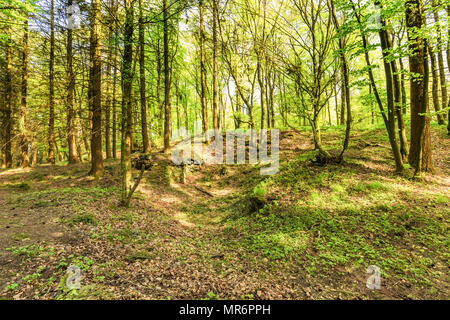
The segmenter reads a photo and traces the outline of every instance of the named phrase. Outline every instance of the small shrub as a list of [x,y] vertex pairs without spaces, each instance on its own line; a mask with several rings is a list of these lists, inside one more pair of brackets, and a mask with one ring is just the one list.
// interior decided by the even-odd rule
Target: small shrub
[[98,222],[97,221],[95,217],[92,213],[84,213],[70,218],[65,221],[67,224],[72,225],[80,223],[86,224],[97,225]]
[[26,191],[31,189],[31,187],[29,183],[27,182],[21,182],[21,183],[9,185],[10,188],[22,191]]

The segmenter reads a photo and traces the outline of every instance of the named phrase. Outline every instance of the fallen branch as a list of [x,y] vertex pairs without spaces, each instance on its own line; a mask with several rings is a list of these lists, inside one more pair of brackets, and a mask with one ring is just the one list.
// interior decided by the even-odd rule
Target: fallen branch
[[127,207],[129,206],[131,199],[131,198],[133,194],[140,182],[143,176],[145,170],[145,166],[142,166],[141,169],[139,176],[138,176],[133,185],[130,189],[130,191],[127,198]]
[[214,197],[214,195],[207,191],[195,185],[194,184],[194,188],[201,192],[206,194],[210,196],[210,197]]

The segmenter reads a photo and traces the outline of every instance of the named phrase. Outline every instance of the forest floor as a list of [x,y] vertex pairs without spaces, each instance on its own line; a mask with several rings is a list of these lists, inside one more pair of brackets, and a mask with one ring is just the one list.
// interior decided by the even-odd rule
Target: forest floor
[[[436,174],[420,179],[411,179],[412,172],[409,168],[404,176],[393,175],[394,165],[385,131],[380,129],[353,132],[350,146],[343,164],[318,166],[310,162],[314,155],[309,132],[282,131],[280,138],[280,171],[274,176],[260,176],[258,166],[242,165],[205,165],[196,167],[188,176],[186,184],[176,183],[169,184],[159,164],[146,172],[129,209],[120,206],[119,161],[105,161],[105,177],[96,180],[88,176],[89,164],[47,166],[0,171],[0,299],[309,299],[446,299],[450,298],[449,279],[450,141],[443,128],[432,126]],[[73,263],[81,268],[81,290],[69,290],[66,285],[67,267]],[[368,265],[377,265],[381,270],[381,290],[369,290],[366,286]],[[322,137],[329,148],[339,147],[343,131],[325,130]]]

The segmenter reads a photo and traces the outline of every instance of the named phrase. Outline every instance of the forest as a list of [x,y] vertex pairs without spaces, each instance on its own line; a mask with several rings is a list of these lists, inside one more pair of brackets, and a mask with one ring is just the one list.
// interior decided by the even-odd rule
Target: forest
[[0,299],[111,299],[280,300],[327,299],[449,299],[450,125],[450,0],[0,0]]

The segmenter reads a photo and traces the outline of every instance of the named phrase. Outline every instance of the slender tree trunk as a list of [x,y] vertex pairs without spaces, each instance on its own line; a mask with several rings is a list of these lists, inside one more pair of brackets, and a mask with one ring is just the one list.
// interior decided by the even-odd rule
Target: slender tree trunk
[[[396,140],[394,106],[392,94],[392,90],[393,88],[391,67],[386,58],[387,52],[385,49],[387,48],[387,42],[384,30],[380,30],[379,34],[382,47],[383,56],[386,80],[386,90],[388,94],[388,104],[387,117],[386,114],[385,109],[377,88],[374,75],[372,69],[372,65],[370,61],[367,36],[361,31],[361,37],[364,50],[364,57],[366,62],[368,75],[373,92],[387,131],[392,152],[395,160],[396,172],[400,173],[404,170],[403,162],[400,150]],[[353,2],[352,3],[352,8],[360,28],[362,28],[361,20],[358,12]],[[383,19],[382,22],[384,24]]]
[[335,111],[336,121],[336,125],[339,125],[339,116],[338,101],[337,84],[336,82],[333,86],[334,96]]
[[12,54],[11,50],[12,36],[11,27],[8,25],[7,32],[6,55],[6,72],[5,79],[6,83],[5,98],[4,123],[4,143],[3,152],[4,152],[2,165],[6,168],[11,168],[13,164],[12,161],[12,140],[12,99]]
[[219,126],[218,112],[218,82],[217,59],[217,4],[217,0],[212,0],[213,4],[212,6],[213,16],[213,55],[213,126],[214,130],[218,130]]
[[[391,60],[390,62],[392,74],[392,78],[394,90],[394,105],[398,128],[398,133],[400,144],[400,153],[401,151],[403,161],[407,161],[408,153],[407,139],[406,135],[406,131],[403,118],[402,108],[401,85],[398,73],[397,65],[395,60]],[[386,37],[386,43],[389,49],[393,49],[393,44],[388,30],[384,30]]]
[[447,106],[447,98],[446,77],[444,63],[443,55],[442,50],[443,52],[443,43],[441,35],[440,19],[437,11],[436,10],[437,9],[436,0],[432,0],[432,6],[435,10],[433,10],[433,14],[435,25],[436,23],[437,47],[438,65],[440,81],[441,91],[442,102],[442,106]]
[[163,132],[164,124],[163,126],[164,120],[164,107],[161,101],[161,75],[162,67],[160,51],[159,46],[159,39],[157,42],[157,46],[155,54],[156,62],[156,70],[157,74],[156,83],[156,98],[159,116],[158,117],[159,121],[158,122],[158,131],[161,137],[165,133]]
[[[372,102],[370,102],[371,112],[371,124],[373,125],[375,122],[375,112],[374,107]],[[372,87],[373,86],[369,85],[369,93],[371,96],[372,92]]]
[[164,101],[165,105],[164,108],[165,112],[164,129],[164,152],[168,152],[170,148],[170,129],[171,117],[170,94],[170,78],[169,59],[169,55],[168,32],[169,34],[168,25],[168,16],[167,0],[164,0],[163,4],[164,34],[164,80],[165,86],[164,90],[165,96]]
[[[351,111],[351,101],[350,92],[349,75],[349,71],[348,67],[347,60],[344,53],[345,46],[344,39],[340,38],[338,40],[338,44],[340,52],[341,71],[343,83],[342,88],[341,96],[346,98],[342,98],[341,115],[341,123],[342,125],[345,117],[346,119],[346,129],[344,141],[342,150],[339,156],[339,159],[342,160],[344,154],[348,146],[350,138],[350,133],[352,120]],[[333,0],[330,1],[331,8],[331,12],[333,20],[336,30],[340,30],[340,26],[336,14]],[[344,103],[346,107],[346,117],[343,112],[344,108]],[[331,125],[331,118],[330,123]]]
[[150,145],[147,124],[147,113],[146,92],[145,69],[144,34],[144,28],[143,5],[143,0],[139,0],[139,37],[140,53],[139,57],[140,75],[140,96],[141,118],[141,127],[143,146],[143,152],[147,154],[150,150]]
[[[447,63],[448,70],[450,70],[450,27],[448,27],[447,49],[446,51]],[[447,121],[448,119],[447,125],[447,129],[449,136],[450,134],[450,99],[448,99],[448,108]],[[446,6],[447,12],[447,19],[450,19],[450,4]]]
[[199,31],[200,53],[200,64],[201,86],[201,96],[202,118],[202,128],[204,133],[206,134],[208,127],[208,121],[207,106],[206,95],[207,91],[206,84],[206,69],[205,60],[204,37],[203,6],[203,0],[199,0],[199,16],[200,22],[199,20],[200,26]]
[[400,80],[401,88],[402,106],[402,111],[403,115],[406,115],[406,106],[407,100],[406,96],[405,79],[405,69],[404,67],[402,58],[399,58],[399,61],[401,73]]
[[[112,109],[112,155],[114,159],[117,159],[117,99],[116,95],[117,75],[117,44],[115,44],[113,51],[113,64],[114,68],[113,75]],[[117,0],[113,7],[114,13],[117,14],[118,6],[118,0]],[[117,26],[114,22],[114,35],[117,36]]]
[[441,109],[438,90],[439,90],[439,80],[436,62],[436,58],[431,48],[431,46],[429,46],[429,55],[431,63],[432,86],[432,95],[433,105],[436,112],[437,120],[439,125],[444,125],[445,123],[443,115],[439,113]]
[[122,118],[121,125],[122,129],[121,148],[121,159],[122,181],[122,204],[128,207],[129,205],[129,194],[131,186],[131,164],[132,122],[132,91],[133,73],[132,69],[133,47],[133,16],[134,14],[131,0],[124,0],[126,18],[124,28],[124,45],[122,71]]
[[101,24],[100,26],[101,13],[100,0],[92,0],[91,17],[91,47],[92,57],[91,55],[92,63],[92,78],[90,79],[92,88],[92,122],[91,145],[91,166],[90,175],[97,177],[103,174],[102,136],[102,124],[101,93],[101,54],[100,50]]
[[[113,53],[112,43],[113,31],[114,26],[113,21],[108,19],[109,26],[108,29],[108,50],[106,72],[106,85],[105,110],[105,144],[106,158],[108,159],[112,158],[111,141],[111,111],[112,107],[111,86],[111,77]],[[110,0],[110,4],[111,10],[114,10],[114,0]]]
[[54,105],[55,107],[54,92],[54,45],[55,41],[54,30],[54,0],[51,0],[51,12],[50,43],[50,50],[49,73],[49,94],[50,98],[49,111],[49,119],[48,142],[49,147],[48,154],[48,162],[55,165],[55,160],[54,149],[55,141],[54,130],[55,114]]
[[340,125],[344,125],[345,123],[345,112],[346,106],[345,108],[346,102],[346,95],[344,71],[344,67],[341,62],[341,81],[342,79],[341,86],[341,100],[340,119]]
[[388,50],[390,49],[389,42],[389,35],[386,30],[386,25],[384,20],[381,21],[382,27],[383,28],[379,31],[379,35],[381,44],[386,83],[387,102],[388,112],[388,131],[392,138],[391,144],[394,144],[396,162],[397,171],[401,171],[403,167],[403,156],[401,148],[398,147],[395,136],[395,116],[397,108],[396,103],[400,104],[399,95],[400,90],[399,86],[395,84],[394,77],[395,70],[393,70],[393,66],[388,60]]
[[32,158],[32,166],[36,166],[38,162],[38,158],[37,156],[38,152],[38,148],[39,147],[35,146],[33,151]]
[[258,83],[260,88],[260,97],[261,111],[261,115],[260,128],[264,130],[265,124],[265,97],[264,82],[262,69],[261,64],[261,60],[258,53],[257,72]]
[[331,157],[330,153],[323,148],[321,142],[321,136],[319,120],[318,106],[314,106],[313,109],[315,110],[314,112],[313,119],[308,119],[310,123],[312,129],[313,137],[313,141],[315,146],[315,150],[318,150],[320,155],[321,155],[327,158]]
[[410,151],[408,159],[410,165],[416,169],[416,173],[422,171],[432,171],[431,139],[430,134],[430,118],[422,114],[428,113],[427,85],[428,87],[428,62],[426,58],[427,48],[426,40],[417,35],[415,30],[419,30],[423,27],[425,20],[422,0],[408,0],[406,3],[406,22],[408,33],[409,47],[412,53],[409,57],[409,71],[414,74],[418,75],[418,78],[415,77],[410,79],[411,119],[411,132]]
[[[67,75],[68,79],[67,96],[67,133],[68,155],[68,163],[70,164],[79,163],[78,157],[76,152],[75,137],[75,127],[74,123],[75,118],[74,105],[73,99],[75,82],[73,70],[72,56],[73,48],[72,50],[73,35],[71,25],[67,30]],[[68,0],[68,17],[69,21],[72,21],[73,9],[72,10],[73,0]]]
[[27,90],[28,68],[28,13],[26,19],[24,23],[24,31],[22,45],[22,72],[21,95],[21,104],[19,122],[19,129],[21,137],[20,141],[22,157],[21,162],[21,167],[25,168],[29,166],[30,164],[28,153],[28,140],[26,131],[27,99]]

